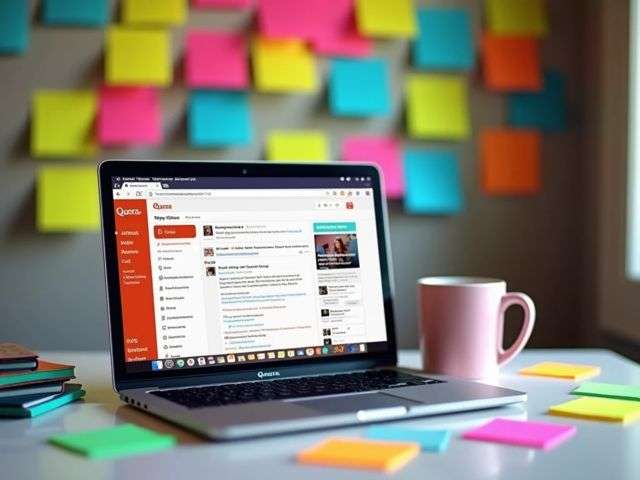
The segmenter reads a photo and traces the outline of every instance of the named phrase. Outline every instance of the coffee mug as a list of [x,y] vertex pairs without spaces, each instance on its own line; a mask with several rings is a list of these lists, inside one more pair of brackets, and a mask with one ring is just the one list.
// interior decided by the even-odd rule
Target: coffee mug
[[[496,376],[499,368],[514,358],[525,346],[531,335],[535,320],[535,307],[530,297],[523,293],[506,292],[506,281],[497,279],[473,277],[426,277],[418,280],[419,307],[421,315],[420,328],[420,342],[424,370],[433,373],[444,374],[471,379],[491,378]],[[524,322],[515,343],[505,350],[503,346],[504,316],[507,309],[514,305],[520,306],[524,312]]]

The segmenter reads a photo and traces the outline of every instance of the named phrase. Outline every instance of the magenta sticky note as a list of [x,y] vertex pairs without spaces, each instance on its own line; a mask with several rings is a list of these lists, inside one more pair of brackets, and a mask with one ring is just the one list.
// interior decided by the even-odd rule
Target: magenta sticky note
[[402,157],[403,159],[401,144],[397,138],[385,136],[352,136],[345,139],[342,146],[342,157],[345,161],[373,163],[379,166],[383,173],[385,189],[387,197],[395,199],[403,197],[404,191],[404,175]]
[[249,85],[249,77],[247,61],[247,50],[246,41],[243,35],[239,33],[221,32],[196,30],[188,32],[186,39],[185,68],[185,83],[190,88],[246,89]]
[[263,36],[273,38],[293,38],[310,39],[319,33],[322,28],[323,19],[317,15],[322,11],[321,0],[258,0],[257,13],[260,32]]
[[502,419],[495,419],[478,428],[465,432],[463,438],[467,439],[509,444],[547,450],[553,448],[573,436],[576,432],[576,427],[571,425],[529,421],[521,421]]
[[322,14],[323,28],[318,30],[311,42],[314,49],[318,54],[332,56],[362,57],[371,55],[373,44],[371,40],[360,35],[357,29],[355,15],[354,0],[333,0],[323,4]]
[[198,8],[247,8],[252,6],[253,0],[192,0],[193,7]]
[[97,119],[97,133],[100,144],[104,146],[157,145],[162,142],[162,128],[161,111],[157,90],[152,87],[120,87],[104,86],[100,89],[99,108]]

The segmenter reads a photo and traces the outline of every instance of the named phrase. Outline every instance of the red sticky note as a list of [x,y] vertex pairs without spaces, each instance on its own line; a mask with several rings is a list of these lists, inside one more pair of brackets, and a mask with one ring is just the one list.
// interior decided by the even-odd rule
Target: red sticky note
[[576,432],[576,427],[572,425],[567,425],[543,422],[521,421],[502,419],[494,419],[483,426],[466,432],[462,437],[466,439],[485,441],[529,447],[547,450],[551,449],[572,437]]
[[316,52],[323,55],[358,57],[369,56],[372,52],[372,41],[360,35],[357,29],[354,0],[333,0],[324,4],[323,17],[324,26],[311,41],[313,47]]
[[161,115],[157,89],[150,87],[114,87],[104,86],[100,89],[99,108],[97,123],[97,131],[100,144],[106,146],[141,145],[158,145],[162,140]]
[[539,43],[537,39],[529,37],[517,37],[485,35],[483,42],[483,66],[485,83],[488,89],[499,91],[541,91],[543,84],[543,77],[541,64]]
[[379,166],[383,174],[386,194],[388,198],[401,198],[404,193],[404,175],[402,161],[402,151],[400,143],[396,138],[380,136],[353,136],[345,139],[342,148],[342,156],[344,160],[355,162],[364,162],[373,163]]
[[193,7],[198,8],[247,8],[251,6],[254,0],[192,0]]
[[196,88],[246,89],[249,83],[246,40],[242,34],[236,33],[195,30],[188,32],[186,40],[185,69],[185,82],[188,87]]

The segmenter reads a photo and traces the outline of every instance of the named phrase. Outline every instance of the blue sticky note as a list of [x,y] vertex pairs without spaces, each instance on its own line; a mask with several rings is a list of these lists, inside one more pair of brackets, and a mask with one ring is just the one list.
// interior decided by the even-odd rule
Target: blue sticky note
[[25,52],[29,43],[29,0],[0,0],[0,55],[5,54],[20,54]]
[[368,428],[365,435],[369,439],[389,441],[414,442],[420,444],[422,450],[437,453],[444,452],[448,447],[451,436],[451,432],[446,430],[432,430],[403,427],[376,425]]
[[413,63],[416,68],[440,70],[470,70],[474,63],[474,44],[470,17],[468,12],[463,9],[441,8],[423,8],[418,11],[419,34],[413,45]]
[[454,152],[447,150],[432,150],[410,149],[405,151],[404,159],[405,181],[405,208],[409,213],[424,214],[453,214],[458,212],[462,209],[463,201],[460,170],[457,156]]
[[107,24],[109,13],[109,5],[108,0],[43,0],[42,9],[42,22],[47,25],[82,26],[102,26]]
[[253,135],[247,92],[234,91],[194,90],[190,95],[188,111],[188,133],[190,145],[194,147],[218,147],[247,144],[251,142]]
[[524,92],[510,94],[508,100],[508,124],[515,127],[539,129],[544,132],[556,132],[565,130],[567,126],[567,105],[565,89],[565,77],[558,71],[547,71],[544,75],[544,81],[543,90],[539,92]]
[[391,104],[389,81],[389,71],[387,63],[383,60],[378,58],[358,59],[341,59],[332,59],[329,83],[329,101],[331,114],[338,116],[365,117],[370,116],[384,116],[390,114]]

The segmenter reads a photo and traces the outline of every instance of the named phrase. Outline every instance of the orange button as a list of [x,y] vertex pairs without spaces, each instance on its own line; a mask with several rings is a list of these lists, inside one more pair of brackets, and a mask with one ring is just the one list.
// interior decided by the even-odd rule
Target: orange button
[[195,238],[196,234],[196,230],[195,225],[165,225],[161,226],[154,226],[154,235],[156,239],[163,239],[186,238]]

